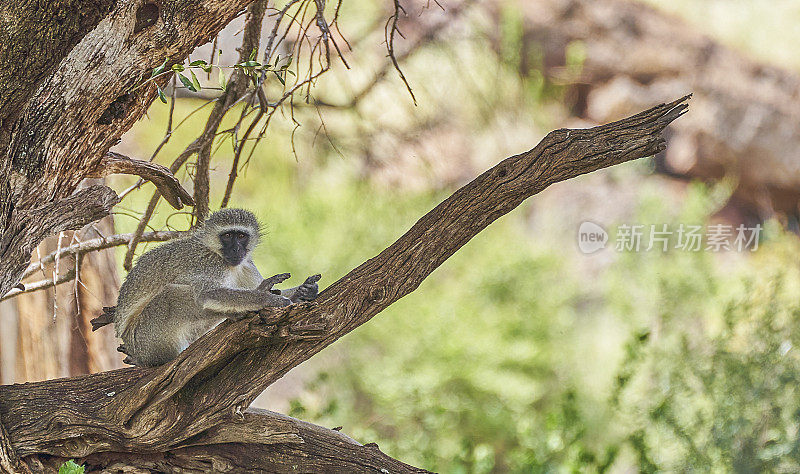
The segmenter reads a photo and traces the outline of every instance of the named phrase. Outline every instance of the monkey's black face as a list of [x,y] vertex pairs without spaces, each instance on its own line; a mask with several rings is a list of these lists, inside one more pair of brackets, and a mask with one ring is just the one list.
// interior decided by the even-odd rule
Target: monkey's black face
[[223,258],[228,265],[235,266],[240,264],[247,255],[248,251],[247,249],[250,238],[249,234],[245,232],[233,230],[220,234],[219,238],[222,246],[221,251]]

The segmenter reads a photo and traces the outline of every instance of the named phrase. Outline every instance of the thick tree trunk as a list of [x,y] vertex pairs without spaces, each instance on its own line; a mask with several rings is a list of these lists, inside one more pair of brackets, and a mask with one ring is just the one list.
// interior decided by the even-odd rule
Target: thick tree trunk
[[[264,310],[246,319],[225,322],[194,343],[175,360],[161,367],[124,369],[82,377],[0,387],[0,413],[14,452],[35,468],[44,455],[76,458],[99,464],[105,453],[133,453],[106,455],[118,462],[134,465],[161,460],[165,452],[181,454],[186,446],[206,446],[192,451],[192,455],[217,459],[218,448],[208,446],[242,439],[241,422],[248,423],[247,407],[265,388],[292,369],[418,287],[427,276],[486,226],[551,184],[592,171],[663,151],[665,145],[661,134],[665,127],[687,110],[686,97],[617,122],[590,129],[553,131],[531,151],[508,158],[466,185],[419,220],[407,233],[378,255],[358,267],[323,291],[314,302]],[[314,472],[329,466],[373,465],[370,456],[379,452],[356,448],[349,454],[336,448],[345,459],[330,460],[331,432],[317,439],[312,433],[300,434],[303,445],[284,440],[260,449],[259,454],[269,460],[267,470]],[[224,455],[234,471],[249,469],[232,460],[242,447],[229,446]],[[389,472],[412,470],[385,458],[377,458]],[[253,433],[270,433],[263,429],[253,429]],[[161,453],[153,461],[149,453]],[[259,417],[257,424],[269,422]],[[255,457],[245,462],[260,462]]]

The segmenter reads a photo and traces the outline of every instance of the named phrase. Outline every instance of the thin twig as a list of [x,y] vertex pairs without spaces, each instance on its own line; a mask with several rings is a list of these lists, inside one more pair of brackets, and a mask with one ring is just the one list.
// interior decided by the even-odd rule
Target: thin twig
[[[134,237],[136,233],[128,233],[124,234],[119,234],[82,241],[76,244],[64,247],[45,256],[28,266],[24,273],[22,278],[26,278],[43,269],[58,258],[61,258],[72,255],[82,255],[91,252],[118,246],[127,245]],[[145,233],[139,238],[140,242],[160,242],[170,240],[187,234],[187,232],[177,231],[156,231]]]
[[402,35],[397,26],[397,25],[401,11],[407,17],[407,13],[400,3],[400,0],[393,0],[394,4],[394,13],[387,22],[387,27],[385,30],[385,39],[386,41],[388,54],[395,69],[398,73],[401,79],[405,85],[415,105],[417,105],[417,102],[411,87],[400,67],[396,57],[395,56],[394,43],[395,35],[397,34]]
[[[49,288],[67,282],[72,281],[75,276],[75,269],[73,268],[64,274],[56,278],[55,279],[55,284],[53,283],[54,279],[48,279],[27,284],[25,284],[25,289],[13,289],[4,296],[0,297],[0,301],[6,300],[24,293],[29,293]],[[54,315],[58,305],[54,302]],[[57,295],[54,295],[54,299],[57,299]]]
[[[56,257],[55,261],[52,280],[56,282],[59,274],[60,254],[58,251],[62,248],[62,240],[64,235],[63,231],[58,234]],[[58,304],[57,290],[53,297],[53,321],[55,322],[57,314]]]

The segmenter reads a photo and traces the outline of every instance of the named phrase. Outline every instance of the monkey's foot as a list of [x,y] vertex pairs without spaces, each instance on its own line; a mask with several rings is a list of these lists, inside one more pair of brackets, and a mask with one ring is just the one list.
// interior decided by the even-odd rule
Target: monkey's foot
[[292,296],[291,299],[292,303],[313,301],[318,296],[319,290],[317,282],[321,279],[321,274],[316,274],[311,276],[310,276],[305,280],[303,284],[298,287]]
[[143,364],[139,363],[136,358],[131,355],[125,345],[121,344],[117,349],[117,351],[126,355],[127,356],[123,359],[123,363],[135,366],[143,366]]

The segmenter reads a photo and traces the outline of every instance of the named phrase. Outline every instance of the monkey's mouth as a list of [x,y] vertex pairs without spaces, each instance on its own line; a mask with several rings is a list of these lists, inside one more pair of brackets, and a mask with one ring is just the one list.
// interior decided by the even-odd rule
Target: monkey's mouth
[[237,266],[242,262],[244,257],[242,256],[225,256],[224,259],[225,263],[230,266]]

